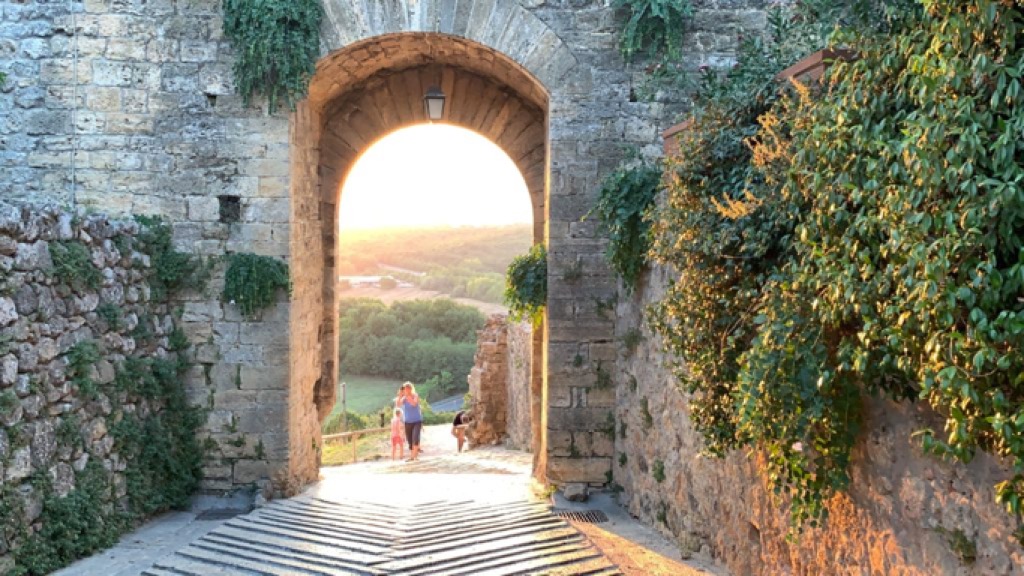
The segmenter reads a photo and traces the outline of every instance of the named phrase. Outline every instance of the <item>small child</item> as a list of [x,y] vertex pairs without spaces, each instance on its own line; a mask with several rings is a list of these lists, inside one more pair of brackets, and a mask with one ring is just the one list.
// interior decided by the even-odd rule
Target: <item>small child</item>
[[398,450],[398,459],[404,459],[404,425],[402,419],[402,413],[400,409],[395,409],[393,415],[391,422],[391,446],[392,460],[396,460],[396,449]]

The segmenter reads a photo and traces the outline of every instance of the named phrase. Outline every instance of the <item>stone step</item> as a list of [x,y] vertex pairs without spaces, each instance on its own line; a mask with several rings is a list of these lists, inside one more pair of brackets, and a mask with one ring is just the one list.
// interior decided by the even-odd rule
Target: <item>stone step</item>
[[353,505],[307,498],[279,502],[228,522],[169,557],[160,559],[149,572],[149,576],[338,575],[344,574],[424,576],[434,574],[457,576],[532,574],[591,574],[603,576],[620,573],[577,529],[551,514],[545,505],[525,502],[491,503],[440,501],[405,507]]

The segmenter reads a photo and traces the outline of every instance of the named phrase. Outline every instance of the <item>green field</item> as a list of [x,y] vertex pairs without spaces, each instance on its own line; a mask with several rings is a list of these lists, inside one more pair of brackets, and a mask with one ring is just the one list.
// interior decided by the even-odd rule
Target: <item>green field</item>
[[[395,396],[398,388],[402,382],[394,379],[354,375],[345,375],[340,379],[346,383],[346,403],[349,411],[363,414],[376,412],[389,405]],[[338,401],[333,412],[338,413],[342,411],[342,392],[339,384],[337,397]]]

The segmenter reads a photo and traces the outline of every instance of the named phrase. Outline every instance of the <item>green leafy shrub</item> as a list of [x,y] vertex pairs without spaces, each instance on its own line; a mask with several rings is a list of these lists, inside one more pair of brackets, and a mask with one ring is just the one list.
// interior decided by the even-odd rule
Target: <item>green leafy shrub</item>
[[[990,0],[964,0],[913,7],[877,1],[877,15],[900,14],[900,18],[879,18],[840,38],[861,48],[858,62],[835,65],[818,94],[799,86],[786,96],[768,77],[791,61],[790,47],[814,36],[812,23],[794,33],[791,19],[777,21],[769,44],[745,43],[738,68],[704,83],[693,129],[682,136],[685,153],[670,161],[668,201],[656,218],[654,254],[681,274],[653,315],[668,348],[687,361],[675,371],[692,397],[691,416],[710,453],[721,454],[743,445],[762,448],[773,489],[790,496],[793,527],[826,519],[825,497],[848,486],[850,454],[861,425],[862,394],[924,399],[946,419],[944,431],[922,430],[925,449],[966,462],[978,449],[992,452],[1012,464],[1014,476],[996,487],[997,499],[1018,515],[1024,495],[1024,396],[1020,395],[1024,333],[1022,250],[1021,146],[1008,127],[1022,124],[1020,8]],[[853,22],[865,3],[848,3],[844,18]],[[799,38],[794,45],[784,41],[787,30]]]
[[246,318],[256,319],[262,311],[276,301],[279,289],[290,295],[291,291],[288,264],[275,258],[248,253],[229,254],[224,288],[221,297],[222,301],[235,304]]
[[533,246],[527,254],[515,258],[509,266],[506,276],[506,284],[504,298],[510,312],[510,317],[514,320],[530,319],[536,327],[542,319],[547,300],[547,254],[546,249],[541,243]]
[[[322,426],[322,433],[326,435],[340,433],[346,431],[361,430],[371,428],[378,427],[379,422],[376,421],[376,414],[361,414],[349,411],[344,413],[340,412],[332,413],[324,422]],[[390,422],[390,415],[386,421]],[[344,420],[345,427],[341,426]]]
[[[59,497],[53,493],[48,476],[44,476],[34,487],[44,495],[40,519],[41,529],[28,537],[23,526],[15,529],[25,541],[12,552],[17,565],[12,575],[37,575],[48,574],[79,558],[115,544],[119,536],[128,525],[126,518],[115,509],[108,513],[103,513],[112,497],[110,478],[98,460],[92,459],[86,465],[85,469],[76,476],[76,488],[64,497]],[[10,503],[0,506],[12,518],[22,517],[23,509]]]
[[319,29],[323,10],[318,0],[225,0],[223,4],[224,14],[224,33],[232,41],[237,53],[234,68],[236,89],[247,105],[256,94],[266,95],[270,113],[274,112],[279,102],[283,101],[292,106],[306,95],[309,81],[315,71],[315,63],[319,53]]
[[634,289],[647,262],[647,255],[650,245],[650,223],[644,216],[655,200],[661,179],[661,169],[648,163],[629,168],[620,168],[605,179],[597,203],[590,213],[597,216],[609,240],[605,255],[612,267],[622,278],[628,292]]
[[79,241],[52,241],[48,245],[49,252],[54,266],[53,271],[54,275],[59,281],[76,290],[96,290],[100,287],[102,280],[102,275],[100,271],[93,263],[89,249]]

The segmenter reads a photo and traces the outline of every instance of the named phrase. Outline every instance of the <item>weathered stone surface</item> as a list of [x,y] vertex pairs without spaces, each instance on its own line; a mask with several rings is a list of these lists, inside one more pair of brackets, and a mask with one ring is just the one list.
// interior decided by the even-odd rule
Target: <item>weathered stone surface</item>
[[584,502],[588,500],[589,496],[589,488],[586,484],[580,483],[570,483],[563,487],[562,490],[564,496],[567,500],[575,502]]
[[250,484],[270,477],[270,467],[266,461],[250,460],[239,460],[234,464],[233,473],[233,483],[241,485]]
[[31,449],[26,446],[13,451],[13,453],[6,466],[5,475],[6,482],[16,482],[24,479],[30,476],[32,472],[32,460]]
[[46,270],[52,268],[52,261],[49,252],[47,243],[43,241],[38,241],[31,243],[23,243],[19,244],[15,258],[15,270],[22,271],[27,271]]
[[[923,405],[897,405],[882,399],[867,401],[864,432],[853,455],[851,490],[830,500],[827,527],[806,529],[795,543],[784,540],[788,522],[788,508],[766,488],[760,453],[737,452],[721,459],[702,457],[702,438],[689,421],[687,400],[669,372],[658,338],[642,320],[647,305],[663,296],[668,273],[656,268],[648,279],[643,299],[621,299],[616,311],[619,335],[639,325],[644,338],[633,353],[621,356],[616,365],[617,409],[613,481],[623,488],[622,502],[630,511],[678,542],[686,554],[707,558],[712,553],[735,574],[770,575],[787,573],[830,574],[838,571],[837,557],[860,572],[884,574],[953,574],[965,571],[947,539],[937,536],[935,528],[960,532],[977,548],[978,558],[967,572],[1018,575],[1024,552],[1012,539],[1013,519],[1003,513],[991,498],[991,487],[1008,473],[990,457],[982,455],[969,465],[954,465],[925,456],[911,436],[921,424],[933,417]],[[663,464],[665,477],[660,483],[651,470],[658,460]],[[642,406],[645,401],[653,420],[645,422]],[[595,446],[604,441],[601,434],[593,436]],[[623,465],[618,462],[619,453],[626,457]]]
[[11,298],[4,296],[6,297],[0,297],[0,327],[4,327],[10,325],[18,319],[18,315],[15,303]]

